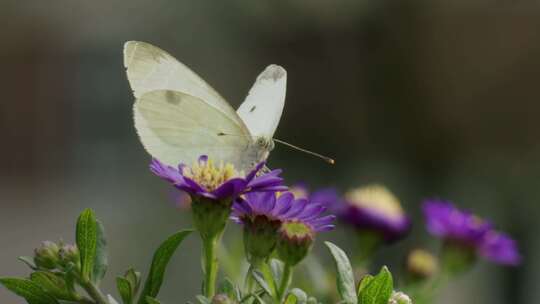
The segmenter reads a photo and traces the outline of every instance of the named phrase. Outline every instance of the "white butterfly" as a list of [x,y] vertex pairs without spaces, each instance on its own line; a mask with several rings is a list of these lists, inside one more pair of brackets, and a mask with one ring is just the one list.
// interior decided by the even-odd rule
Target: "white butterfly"
[[124,45],[124,65],[127,69],[128,79],[135,96],[134,111],[135,127],[145,148],[152,156],[169,165],[176,166],[180,163],[191,163],[197,160],[200,155],[207,155],[212,159],[231,163],[238,169],[247,170],[255,163],[266,159],[274,146],[273,135],[278,125],[283,110],[286,91],[286,70],[277,65],[270,65],[258,76],[246,99],[236,112],[213,88],[187,67],[163,50],[144,42],[130,41]]

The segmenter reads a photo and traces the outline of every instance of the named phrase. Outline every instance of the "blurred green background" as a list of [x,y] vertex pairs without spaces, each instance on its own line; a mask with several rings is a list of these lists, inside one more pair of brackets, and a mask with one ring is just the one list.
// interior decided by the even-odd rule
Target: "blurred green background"
[[[236,107],[242,101],[258,73],[271,62],[283,65],[289,73],[285,111],[275,137],[336,158],[337,164],[333,166],[278,145],[270,159],[270,167],[283,168],[288,182],[303,181],[313,186],[335,186],[342,191],[369,182],[383,182],[399,196],[408,212],[416,219],[413,233],[407,240],[385,250],[380,258],[398,270],[407,249],[420,245],[436,249],[434,240],[426,235],[418,207],[423,198],[435,196],[447,198],[486,217],[518,239],[524,258],[523,267],[505,268],[482,262],[470,273],[443,290],[440,303],[540,303],[539,278],[540,227],[536,224],[540,209],[539,101],[540,57],[540,4],[535,1],[419,1],[319,0],[263,1],[238,0],[226,1],[133,0],[87,1],[28,1],[0,0],[0,81],[1,87],[0,126],[3,136],[0,152],[0,275],[24,275],[28,271],[15,257],[29,254],[43,239],[73,241],[75,218],[84,207],[92,207],[105,224],[110,242],[110,268],[104,289],[114,295],[113,278],[132,265],[146,272],[153,250],[168,234],[191,224],[187,213],[173,207],[170,188],[148,171],[149,158],[138,141],[132,122],[132,97],[122,63],[122,45],[127,40],[143,40],[161,47],[195,70]],[[193,298],[200,288],[199,242],[192,236],[175,256],[160,296],[164,303],[180,303]],[[24,303],[4,289],[0,289],[0,303]],[[339,245],[348,248],[347,232],[335,232],[329,236]],[[227,237],[238,237],[238,230],[230,229]],[[316,249],[328,261],[320,241]]]

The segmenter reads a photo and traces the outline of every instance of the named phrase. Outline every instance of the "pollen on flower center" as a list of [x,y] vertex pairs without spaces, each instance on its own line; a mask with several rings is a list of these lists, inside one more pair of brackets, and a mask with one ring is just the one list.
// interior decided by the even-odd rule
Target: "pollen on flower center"
[[350,203],[360,208],[367,208],[381,213],[392,218],[400,218],[403,216],[404,212],[397,198],[386,188],[380,185],[372,185],[349,191],[346,195],[346,200]]
[[207,161],[200,160],[196,162],[190,167],[187,166],[181,169],[183,176],[190,178],[203,187],[208,191],[212,191],[214,190],[227,181],[233,178],[240,176],[240,173],[236,171],[233,164],[220,162],[217,167],[212,160],[208,159]]

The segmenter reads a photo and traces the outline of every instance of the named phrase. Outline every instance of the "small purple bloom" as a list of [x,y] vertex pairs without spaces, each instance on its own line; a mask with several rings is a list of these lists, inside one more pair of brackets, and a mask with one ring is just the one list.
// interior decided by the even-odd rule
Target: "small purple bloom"
[[517,265],[521,260],[515,241],[510,238],[506,235],[495,230],[490,222],[479,217],[469,212],[458,209],[452,203],[440,200],[426,200],[423,204],[423,211],[426,221],[428,231],[432,234],[443,239],[448,242],[460,244],[475,250],[477,254],[489,260],[500,264]]
[[331,210],[338,205],[341,200],[338,193],[336,189],[331,187],[319,189],[315,191],[311,192],[305,183],[298,183],[288,188],[290,189],[288,190],[293,193],[296,198],[304,198],[308,199],[311,203],[324,205]]
[[260,192],[258,193],[248,193],[242,198],[238,198],[233,207],[233,213],[231,218],[238,223],[243,223],[248,220],[252,220],[257,217],[263,216],[267,218],[271,221],[279,221],[280,223],[289,222],[301,222],[310,228],[312,232],[328,231],[334,228],[333,222],[336,216],[332,215],[320,216],[327,209],[325,205],[310,202],[308,199],[302,198],[295,199],[294,195],[290,192],[284,192],[279,195],[272,192]]
[[242,194],[250,192],[285,191],[288,188],[282,185],[283,180],[279,175],[282,170],[274,170],[266,174],[257,176],[263,167],[264,161],[258,164],[245,176],[235,170],[231,164],[224,164],[216,165],[205,156],[201,156],[197,162],[191,166],[181,164],[176,168],[163,164],[158,159],[153,159],[150,166],[151,171],[156,175],[173,184],[176,188],[193,196],[205,197],[209,199],[218,200],[226,198],[234,198]]
[[395,241],[403,237],[410,231],[411,223],[410,219],[404,212],[397,198],[385,187],[378,185],[370,185],[349,191],[345,196],[344,203],[339,209],[339,216],[346,222],[352,225],[357,229],[361,231],[370,231],[381,235],[386,242],[390,242]]

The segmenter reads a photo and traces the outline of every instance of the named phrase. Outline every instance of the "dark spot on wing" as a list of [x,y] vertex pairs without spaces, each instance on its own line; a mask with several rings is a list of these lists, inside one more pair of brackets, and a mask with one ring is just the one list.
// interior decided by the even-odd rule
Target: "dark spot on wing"
[[217,133],[218,136],[222,136],[227,135],[225,133],[221,132]]
[[249,111],[250,113],[254,111],[256,108],[256,106],[252,106],[250,110]]
[[173,91],[165,91],[164,96],[167,103],[175,105],[179,105],[182,101],[182,99],[180,96],[176,96]]

